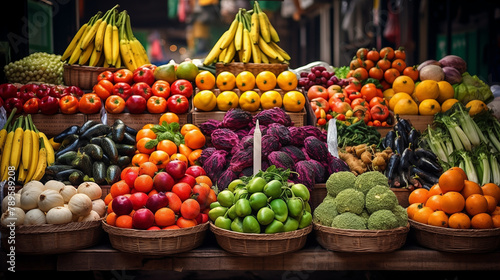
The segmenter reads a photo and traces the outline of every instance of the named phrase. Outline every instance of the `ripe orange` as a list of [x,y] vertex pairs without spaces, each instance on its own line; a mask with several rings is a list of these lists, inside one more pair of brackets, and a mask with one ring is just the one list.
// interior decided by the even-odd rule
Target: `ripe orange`
[[152,152],[149,158],[149,161],[157,166],[157,171],[160,169],[164,169],[169,161],[170,161],[170,155],[166,152],[161,150],[157,150],[153,152]]
[[441,208],[443,211],[449,214],[460,212],[464,209],[465,205],[465,200],[462,195],[458,192],[453,191],[449,191],[443,195],[440,202]]
[[467,199],[470,195],[475,194],[483,194],[481,187],[478,183],[472,181],[466,180],[464,182],[464,187],[460,193],[464,196],[465,199]]
[[116,213],[112,212],[110,213],[108,213],[106,217],[106,222],[108,225],[115,226],[116,224],[116,220],[117,216]]
[[262,91],[266,91],[271,90],[275,88],[277,83],[277,79],[274,73],[270,71],[266,70],[257,74],[256,79],[256,84],[258,88]]
[[138,131],[137,130],[136,138],[136,142],[145,137],[152,139],[156,139],[157,137],[157,136],[153,130],[149,128],[143,128]]
[[217,88],[221,90],[221,91],[232,90],[235,88],[236,84],[236,78],[233,73],[232,73],[228,71],[222,71],[222,72],[218,74],[216,78],[216,82]]
[[444,194],[450,191],[460,192],[464,187],[465,183],[464,182],[463,176],[458,169],[449,169],[445,171],[444,171],[439,178],[439,182],[438,182],[441,189]]
[[122,228],[126,228],[131,229],[132,227],[132,217],[129,215],[121,215],[117,217],[115,223],[116,226]]
[[180,153],[176,153],[172,155],[171,154],[170,161],[179,160],[184,161],[186,164],[187,165],[189,164],[188,160],[186,156]]
[[154,145],[152,148],[147,148],[146,146],[149,141],[152,140],[151,138],[147,137],[143,137],[137,141],[136,146],[137,150],[141,153],[148,154],[148,155],[150,154],[156,149]]
[[169,124],[174,122],[179,123],[179,119],[178,115],[172,112],[166,112],[160,117],[159,122],[160,126],[165,120]]
[[441,195],[443,194],[441,188],[440,189],[439,184],[437,184],[433,185],[429,190],[429,194],[428,192],[429,197],[433,195]]
[[199,72],[195,79],[196,86],[201,90],[209,90],[214,88],[215,84],[215,76],[209,71],[206,70],[204,71]]
[[254,89],[256,81],[256,79],[252,72],[246,70],[239,73],[236,77],[235,84],[236,82],[236,87],[242,92],[243,92]]
[[285,91],[288,91],[296,89],[298,83],[297,76],[291,71],[286,70],[280,73],[277,78],[277,83],[280,88]]
[[428,197],[428,190],[424,188],[417,188],[410,193],[408,200],[409,200],[409,204],[420,203],[424,203],[427,201]]
[[203,150],[201,149],[194,149],[188,156],[188,160],[190,165],[196,165],[198,163],[198,159],[199,159]]
[[204,175],[199,175],[201,176],[197,176],[195,179],[198,184],[203,183],[207,184],[210,187],[212,187],[213,183],[211,179],[208,176]]
[[137,191],[145,192],[146,193],[150,192],[153,188],[153,178],[150,176],[146,174],[142,174],[137,177],[134,182],[134,189]]
[[135,167],[139,167],[142,163],[149,161],[149,154],[140,153],[136,153],[132,158],[131,164]]
[[498,203],[494,197],[489,195],[484,195],[484,197],[487,201],[488,205],[488,210],[487,212],[491,214],[492,213],[495,211]]
[[500,202],[500,187],[497,185],[493,183],[487,183],[481,187],[483,192],[483,195],[490,195],[494,197],[497,201],[498,202]]
[[467,175],[463,169],[459,167],[454,166],[456,167],[451,167],[450,170],[455,170],[461,173],[465,181],[466,180],[468,179]]
[[478,214],[473,216],[471,220],[471,224],[472,228],[480,229],[484,229],[493,228],[493,222],[492,218],[489,214],[485,213],[480,213]]
[[130,186],[123,180],[121,180],[111,185],[110,190],[110,194],[113,198],[116,197],[120,195],[124,195],[125,194],[130,193]]
[[176,221],[176,219],[174,211],[167,207],[164,207],[157,210],[154,215],[156,225],[163,227],[174,225]]
[[468,215],[464,214],[466,213],[458,212],[460,213],[455,213],[450,216],[448,222],[450,228],[461,229],[467,229],[471,227],[471,221]]
[[448,221],[449,219],[447,214],[443,211],[436,211],[429,215],[428,222],[428,224],[431,225],[441,227],[448,227]]
[[[140,163],[139,169],[139,173],[137,174],[141,175],[145,174],[151,177],[154,177],[155,174],[158,170],[158,166],[154,163],[150,161],[148,161],[141,164]],[[150,154],[150,158],[151,160],[151,156]]]
[[193,124],[192,124],[187,123],[182,126],[180,131],[181,135],[185,136],[186,133],[192,130],[199,130],[201,129],[197,126]]
[[492,215],[500,215],[500,206],[496,206],[494,210],[491,214]]
[[192,151],[192,149],[185,144],[180,143],[178,147],[179,153],[183,154],[184,156],[188,157],[189,155]]
[[170,156],[176,153],[177,153],[178,149],[177,145],[172,141],[167,139],[160,141],[157,145],[157,150],[161,150],[167,152],[169,155]]
[[431,208],[435,211],[441,210],[440,202],[442,197],[441,195],[433,195],[429,197],[425,203],[425,206],[427,206]]
[[109,193],[105,196],[104,201],[104,202],[107,206],[113,199],[113,195],[112,197],[111,193]]
[[500,215],[492,215],[493,227],[496,228],[500,228]]
[[465,204],[465,208],[468,214],[472,216],[474,216],[481,213],[486,213],[488,210],[488,202],[484,196],[480,194],[471,194],[466,200]]
[[429,217],[434,211],[429,207],[424,206],[418,210],[417,210],[413,216],[413,220],[414,220],[421,223],[428,224],[428,221]]
[[194,150],[195,149],[199,149],[203,147],[205,145],[206,141],[205,135],[202,132],[198,130],[192,130],[187,132],[184,136],[184,140],[186,145],[190,148]]
[[415,213],[420,209],[425,206],[423,203],[413,203],[408,206],[407,209],[408,218],[413,219]]

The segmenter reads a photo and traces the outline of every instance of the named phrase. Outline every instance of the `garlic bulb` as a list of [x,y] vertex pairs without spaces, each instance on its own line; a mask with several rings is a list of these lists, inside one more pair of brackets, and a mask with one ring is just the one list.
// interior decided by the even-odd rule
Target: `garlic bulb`
[[38,206],[39,209],[45,212],[49,211],[51,208],[59,206],[64,206],[64,199],[61,194],[55,190],[51,189],[48,189],[44,191],[39,195]]
[[5,226],[10,226],[12,222],[13,223],[17,226],[24,224],[25,214],[24,210],[18,207],[11,207],[11,208],[3,213],[1,217],[1,224]]
[[46,189],[45,185],[39,181],[33,180],[25,184],[24,185],[21,190],[22,192],[30,190],[33,188],[39,189],[40,191],[40,192]]
[[95,211],[93,209],[88,215],[79,217],[78,221],[81,222],[92,221],[99,220],[101,218],[99,214]]
[[98,199],[102,197],[102,190],[100,186],[96,183],[92,182],[83,182],[78,186],[77,191],[78,193],[82,193],[88,195],[92,201],[93,200]]
[[58,192],[66,185],[63,182],[55,180],[50,180],[45,183],[46,190],[47,189],[51,189],[56,191]]
[[41,189],[36,187],[32,187],[27,190],[23,190],[21,194],[21,198],[20,200],[21,204],[21,208],[26,211],[33,209],[38,207],[38,201],[40,194],[44,191]]
[[63,197],[65,203],[68,203],[70,199],[73,195],[77,193],[77,189],[74,186],[70,185],[65,185],[64,188],[63,186],[59,192]]
[[46,224],[46,218],[45,213],[41,210],[37,208],[29,210],[25,215],[24,224],[25,225],[37,225]]
[[73,215],[69,209],[64,207],[65,206],[58,206],[49,210],[46,215],[46,220],[48,224],[63,224],[68,223],[72,221]]
[[91,212],[92,208],[92,201],[89,197],[88,195],[82,193],[78,193],[74,195],[73,195],[70,200],[69,199],[68,206],[69,210],[74,214],[78,216],[85,216],[89,214]]
[[[1,210],[3,214],[6,210],[7,210],[9,206],[12,207],[21,207],[21,203],[20,201],[21,195],[20,193],[14,193],[16,194],[4,196],[6,197],[2,200],[2,205]],[[10,206],[9,204],[10,202]]]
[[92,210],[96,211],[99,215],[101,217],[103,217],[105,215],[106,211],[106,207],[105,203],[103,199],[97,199],[92,201]]

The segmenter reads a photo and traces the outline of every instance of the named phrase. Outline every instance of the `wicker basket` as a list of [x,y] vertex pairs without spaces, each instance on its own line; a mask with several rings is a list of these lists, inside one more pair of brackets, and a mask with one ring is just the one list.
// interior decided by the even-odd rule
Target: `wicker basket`
[[391,189],[395,194],[398,200],[399,205],[400,205],[405,208],[407,208],[409,205],[409,200],[408,202],[409,195],[411,192],[409,189],[405,188],[391,188]]
[[313,223],[316,236],[316,239],[321,246],[331,251],[346,252],[366,252],[375,253],[390,252],[399,249],[404,245],[410,228],[409,224],[405,227],[401,227],[390,230],[353,230],[333,228],[315,223]]
[[312,231],[312,225],[305,228],[293,231],[280,233],[268,234],[260,234],[242,233],[223,229],[218,227],[211,223],[210,228],[214,234],[219,245],[225,250],[232,253],[245,256],[263,256],[276,255],[295,251],[300,249],[304,246],[307,239],[307,235]]
[[[47,224],[41,225],[21,225],[15,229],[15,252],[21,254],[27,254],[31,255],[44,254],[44,255],[65,253],[89,247],[99,243],[103,233],[100,220],[86,222],[74,222],[58,225],[51,225]],[[3,248],[9,248],[13,245],[8,245],[8,238],[11,233],[9,227],[1,226],[2,240],[2,244]]]
[[123,252],[134,253],[148,255],[166,255],[184,252],[195,248],[201,245],[205,237],[209,222],[192,227],[172,230],[149,230],[127,229],[111,226],[104,222],[102,224],[104,229],[108,234],[112,247]]
[[271,72],[278,76],[282,72],[288,70],[288,64],[274,63],[249,63],[235,62],[226,64],[220,63],[216,63],[216,76],[220,74],[220,73],[224,71],[228,71],[232,73],[236,76],[241,72],[245,71],[249,71],[255,76],[261,72],[266,70]]
[[493,251],[500,248],[500,228],[488,229],[458,229],[438,227],[425,224],[410,220],[412,237],[414,236],[417,242],[421,245],[428,248],[440,251],[459,253],[480,253]]
[[97,78],[100,73],[104,71],[109,71],[114,72],[119,69],[113,67],[111,68],[99,67],[83,66],[75,64],[70,65],[66,64],[62,67],[64,68],[63,77],[65,85],[77,86],[83,90],[92,90],[93,86],[97,83]]

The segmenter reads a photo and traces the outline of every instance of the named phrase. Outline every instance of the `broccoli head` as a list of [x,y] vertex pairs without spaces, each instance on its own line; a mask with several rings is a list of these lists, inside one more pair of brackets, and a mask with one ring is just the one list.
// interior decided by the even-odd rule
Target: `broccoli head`
[[350,212],[358,215],[362,213],[364,209],[365,205],[365,195],[361,192],[354,189],[345,189],[338,194],[336,198],[337,209],[338,213]]
[[363,218],[365,221],[366,224],[370,215],[367,211],[366,208],[365,208],[359,216]]
[[335,199],[329,199],[325,201],[324,201],[317,206],[313,212],[313,222],[318,223],[325,226],[330,226],[334,217],[338,215],[338,212],[337,212]]
[[377,185],[370,189],[367,193],[365,198],[366,202],[366,208],[369,213],[372,213],[378,210],[386,209],[387,210],[392,210],[397,204],[398,206],[398,201],[396,196],[393,191],[386,187],[381,185]]
[[355,181],[354,184],[354,188],[362,192],[366,195],[369,190],[375,186],[380,185],[385,186],[389,188],[388,178],[382,173],[378,171],[369,171],[361,174],[357,176]]
[[335,228],[346,229],[350,229],[361,230],[366,229],[366,224],[365,219],[353,213],[347,212],[341,214],[336,216],[333,220],[331,226]]
[[335,197],[329,194],[327,194],[323,200],[323,202],[330,200],[335,200]]
[[398,227],[406,227],[408,222],[408,214],[406,209],[400,205],[398,203],[392,210],[393,213],[396,217],[398,221]]
[[396,228],[398,227],[398,221],[394,213],[390,210],[382,209],[384,210],[379,210],[372,213],[368,219],[367,229],[371,230],[386,230]]
[[331,174],[328,179],[326,183],[326,187],[328,194],[333,195],[331,196],[336,197],[342,190],[350,188],[354,188],[354,184],[356,177],[353,172],[347,171],[339,171],[341,172],[336,172]]

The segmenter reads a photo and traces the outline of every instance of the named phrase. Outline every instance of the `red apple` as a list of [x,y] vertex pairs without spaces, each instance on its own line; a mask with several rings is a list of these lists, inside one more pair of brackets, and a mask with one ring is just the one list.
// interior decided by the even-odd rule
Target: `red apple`
[[186,173],[187,174],[191,175],[196,178],[197,177],[202,175],[206,175],[206,173],[203,167],[196,165],[192,165],[187,168]]
[[136,178],[137,178],[139,171],[138,169],[130,169],[124,174],[122,179],[130,186],[133,186]]
[[187,166],[185,162],[180,160],[175,160],[168,162],[165,168],[165,171],[171,175],[174,179],[180,179],[184,176],[187,169]]
[[203,213],[199,213],[197,217],[196,216],[196,220],[198,224],[202,224],[208,221],[208,214]]
[[132,202],[133,206],[133,209],[136,210],[145,207],[147,201],[149,197],[146,193],[142,192],[136,192],[132,194],[131,194],[129,198]]
[[191,187],[191,188],[195,186],[196,184],[196,179],[192,175],[186,174],[183,177],[177,181],[177,183],[182,182],[189,184]]
[[168,205],[168,199],[164,192],[159,192],[154,194],[149,197],[146,203],[146,208],[150,210],[154,213],[159,209]]
[[146,208],[142,208],[137,210],[134,212],[132,219],[133,228],[140,229],[147,229],[151,227],[154,223],[154,215],[152,211]]
[[127,197],[123,195],[118,195],[120,196],[115,197],[112,202],[112,208],[114,212],[115,212],[117,216],[130,214],[133,209],[133,204],[131,200]]
[[154,176],[153,181],[153,188],[157,190],[159,192],[165,192],[170,191],[175,183],[175,181],[172,176],[168,173],[164,171],[160,171]]

